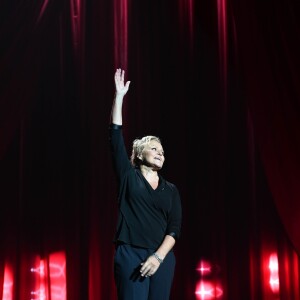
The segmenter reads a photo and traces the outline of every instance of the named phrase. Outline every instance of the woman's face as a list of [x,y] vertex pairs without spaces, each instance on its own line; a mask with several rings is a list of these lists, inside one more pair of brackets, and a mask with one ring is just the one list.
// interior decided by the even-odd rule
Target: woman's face
[[154,140],[153,140],[146,144],[142,152],[142,160],[145,165],[153,167],[157,170],[161,169],[163,165],[165,160],[164,151],[162,145],[158,142]]

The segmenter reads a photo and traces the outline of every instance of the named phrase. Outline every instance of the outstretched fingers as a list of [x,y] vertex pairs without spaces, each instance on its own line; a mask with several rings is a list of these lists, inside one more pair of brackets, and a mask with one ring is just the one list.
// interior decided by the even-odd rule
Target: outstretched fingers
[[116,91],[121,94],[124,94],[128,91],[129,87],[130,81],[127,81],[125,85],[124,86],[125,71],[120,68],[117,68],[115,74],[115,81]]

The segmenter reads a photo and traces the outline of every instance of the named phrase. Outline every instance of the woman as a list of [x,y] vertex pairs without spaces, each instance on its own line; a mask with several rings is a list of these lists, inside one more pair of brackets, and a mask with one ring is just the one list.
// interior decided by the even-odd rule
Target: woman
[[122,134],[122,113],[123,99],[129,88],[130,81],[124,82],[125,70],[117,69],[115,73],[115,95],[112,108],[109,132],[110,142],[114,166],[118,181],[118,190],[119,212],[115,239],[116,249],[114,259],[114,275],[119,300],[165,300],[169,299],[176,264],[173,248],[180,235],[182,214],[180,195],[175,185],[165,180],[158,172],[163,166],[165,160],[164,151],[160,139],[155,136],[148,136],[134,140],[131,157],[128,158]]

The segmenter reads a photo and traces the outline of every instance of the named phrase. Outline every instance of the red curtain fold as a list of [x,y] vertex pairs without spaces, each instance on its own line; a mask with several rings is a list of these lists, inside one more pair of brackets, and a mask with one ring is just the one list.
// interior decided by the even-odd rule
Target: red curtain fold
[[[126,78],[132,82],[126,100],[124,115],[125,141],[130,152],[131,141],[138,136],[151,133],[161,137],[166,154],[166,164],[161,174],[179,187],[183,204],[183,233],[175,248],[177,263],[171,299],[271,299],[299,299],[299,265],[298,256],[300,244],[298,212],[299,178],[299,83],[298,3],[292,0],[263,2],[213,1],[62,1],[50,0],[31,3],[20,1],[1,1],[0,9],[0,197],[2,204],[0,215],[0,299],[11,292],[11,299],[29,300],[30,293],[42,287],[42,273],[30,273],[31,269],[39,272],[39,262],[50,262],[56,252],[65,254],[66,298],[74,300],[117,299],[113,276],[113,238],[117,213],[116,190],[108,146],[107,131],[114,89],[113,76],[116,67],[125,68]],[[49,284],[45,296],[55,297]]]
[[[300,209],[299,205],[300,185],[300,162],[298,152],[300,145],[298,130],[300,123],[299,101],[300,97],[299,83],[299,50],[298,35],[299,27],[295,18],[299,8],[296,2],[290,1],[286,3],[273,3],[269,6],[256,3],[249,3],[243,7],[239,6],[235,13],[238,19],[237,29],[238,33],[238,44],[242,58],[244,70],[243,74],[249,107],[253,120],[257,142],[268,180],[268,184],[283,224],[297,252],[300,252],[299,215]],[[247,27],[247,32],[241,30]]]

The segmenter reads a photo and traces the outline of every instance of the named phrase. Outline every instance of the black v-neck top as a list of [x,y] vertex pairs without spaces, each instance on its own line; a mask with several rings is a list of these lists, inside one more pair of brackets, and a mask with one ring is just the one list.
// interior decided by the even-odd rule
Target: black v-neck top
[[122,133],[122,125],[111,124],[109,128],[109,138],[114,168],[118,181],[118,199],[119,211],[117,225],[117,230],[115,235],[114,242],[126,243],[135,246],[156,250],[164,240],[165,235],[170,235],[177,239],[180,237],[182,214],[181,201],[178,189],[175,185],[167,181],[159,174],[159,184],[157,188],[153,189],[141,172],[139,168],[133,167],[127,154]]

